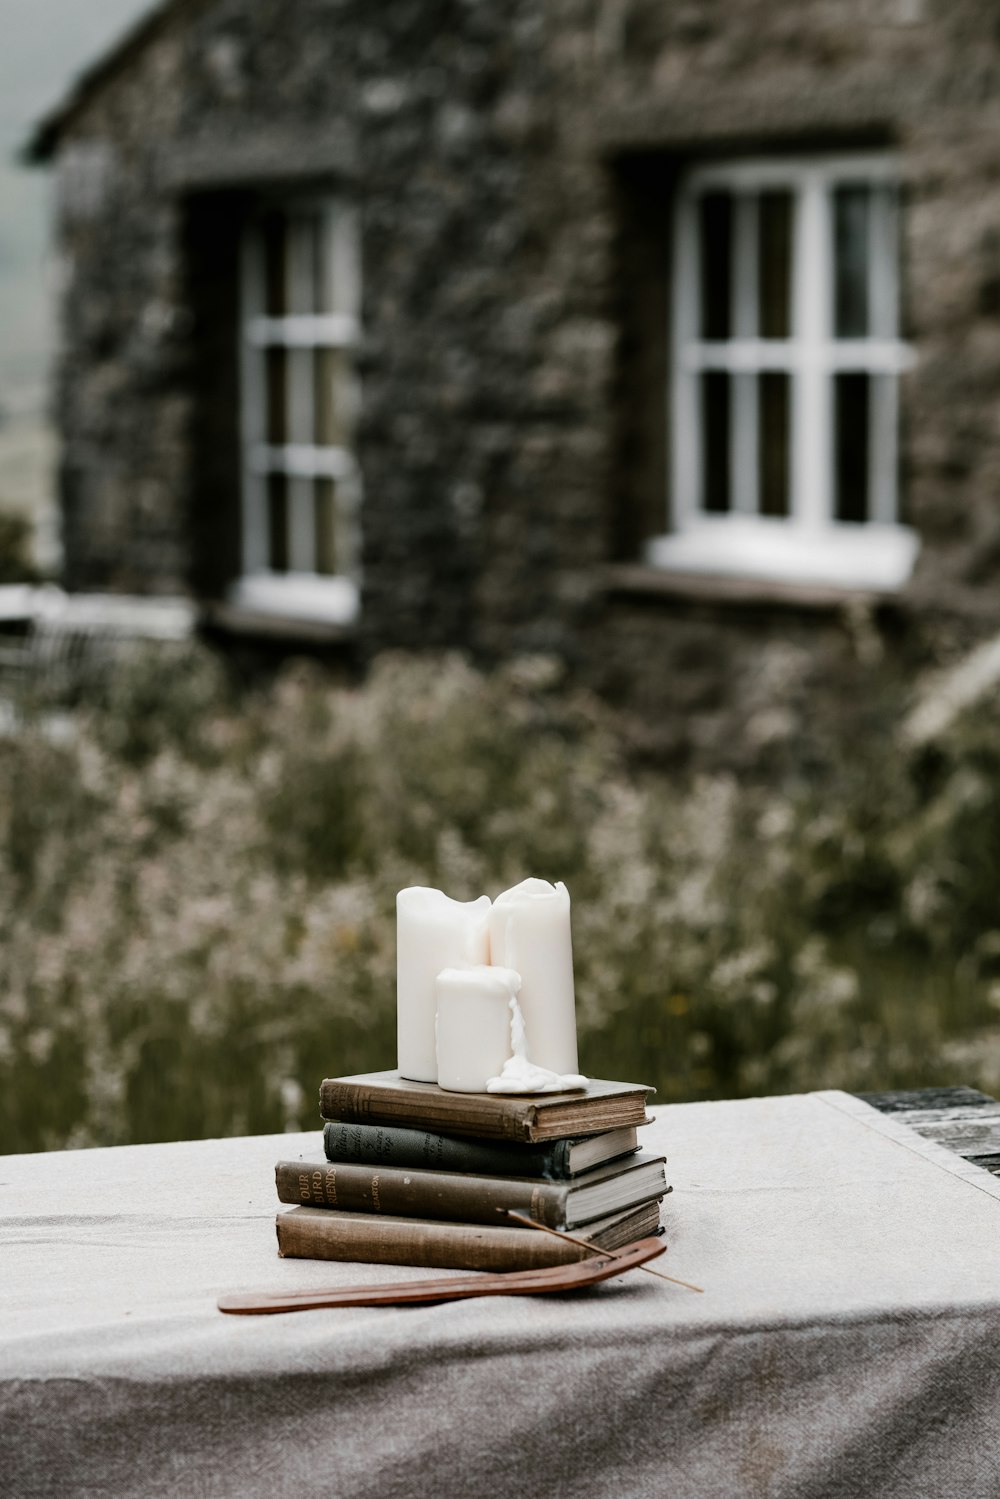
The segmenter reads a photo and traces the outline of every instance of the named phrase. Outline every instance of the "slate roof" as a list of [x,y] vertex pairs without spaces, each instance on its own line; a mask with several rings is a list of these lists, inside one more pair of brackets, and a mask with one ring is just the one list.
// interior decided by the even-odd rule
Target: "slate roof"
[[170,14],[193,0],[161,0],[125,30],[118,40],[79,75],[62,101],[37,123],[22,150],[22,157],[28,163],[45,163],[53,156],[62,132],[84,106],[157,35]]

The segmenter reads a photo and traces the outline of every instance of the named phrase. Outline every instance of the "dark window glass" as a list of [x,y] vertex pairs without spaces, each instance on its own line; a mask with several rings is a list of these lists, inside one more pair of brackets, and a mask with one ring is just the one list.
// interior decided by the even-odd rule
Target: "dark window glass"
[[762,192],[759,199],[759,335],[766,339],[788,339],[791,331],[792,196],[788,190]]
[[344,350],[320,346],[314,352],[315,442],[321,446],[349,446],[351,441],[352,395],[351,356]]
[[839,521],[863,523],[869,519],[868,484],[870,433],[870,378],[867,373],[838,373],[834,378],[834,432],[835,514]]
[[288,534],[288,491],[287,476],[283,473],[271,472],[267,477],[268,522],[270,568],[277,572],[287,572],[289,563]]
[[701,376],[702,398],[703,509],[710,513],[727,513],[730,508],[729,477],[730,473],[730,424],[731,380],[725,371],[704,371]]
[[870,248],[870,193],[868,187],[845,185],[835,189],[833,202],[835,286],[834,331],[837,338],[865,338],[869,332],[868,275]]
[[319,314],[326,314],[332,310],[328,304],[328,278],[326,272],[326,239],[323,216],[315,213],[309,219],[309,235],[312,285],[313,289],[311,310]]
[[731,335],[732,308],[733,196],[725,192],[708,192],[699,199],[700,281],[701,291],[700,324],[702,338],[706,340],[727,340]]
[[788,374],[782,371],[762,373],[759,378],[758,418],[759,422],[759,495],[760,513],[766,516],[787,517],[789,513],[789,427],[790,383]]
[[[897,437],[899,446],[896,479],[896,518],[901,525],[908,525],[912,523],[910,509],[910,479],[911,475],[910,448],[910,440],[911,427],[908,419],[909,409],[905,403],[901,409],[898,419]],[[892,380],[892,376],[884,376],[883,379]]]
[[334,517],[335,511],[335,483],[331,477],[319,477],[315,483],[315,540],[316,572],[325,575],[334,575],[337,570],[336,562]]
[[320,446],[330,446],[336,443],[335,433],[336,429],[334,391],[334,350],[320,346],[313,351],[313,358],[315,442]]
[[265,290],[265,312],[267,316],[276,317],[285,316],[287,309],[286,297],[287,271],[287,225],[283,215],[271,213],[264,218],[262,226]]
[[272,445],[283,445],[287,440],[287,364],[287,350],[281,346],[270,346],[265,352],[266,376],[267,422],[267,442]]

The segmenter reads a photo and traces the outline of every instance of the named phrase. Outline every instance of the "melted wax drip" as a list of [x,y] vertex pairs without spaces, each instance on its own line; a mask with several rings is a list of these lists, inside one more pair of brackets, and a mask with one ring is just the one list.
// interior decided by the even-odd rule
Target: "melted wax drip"
[[561,1075],[532,1063],[528,1059],[524,1019],[516,995],[512,995],[509,1002],[511,1013],[511,1043],[513,1056],[505,1062],[501,1074],[488,1080],[486,1087],[487,1093],[502,1094],[555,1093],[585,1089],[588,1079],[578,1074]]

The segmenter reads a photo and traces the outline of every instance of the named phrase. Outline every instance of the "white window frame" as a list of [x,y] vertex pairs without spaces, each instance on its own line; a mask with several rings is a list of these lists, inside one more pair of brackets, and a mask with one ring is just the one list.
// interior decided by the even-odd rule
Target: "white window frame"
[[[241,574],[230,590],[230,601],[250,611],[346,626],[353,624],[359,612],[361,474],[351,446],[319,446],[315,441],[315,390],[310,367],[302,360],[289,360],[287,387],[287,441],[279,446],[267,443],[266,352],[271,347],[310,351],[322,348],[351,351],[360,343],[361,288],[359,223],[356,206],[340,198],[309,199],[293,198],[271,204],[288,222],[286,305],[294,310],[282,317],[266,316],[265,259],[262,214],[247,225],[241,242],[239,339],[241,472]],[[317,571],[313,479],[326,476],[337,481],[333,520],[335,556],[345,562],[335,577]],[[272,472],[288,476],[288,571],[277,572],[270,564],[267,479]],[[312,252],[305,223],[319,212],[324,219],[329,313],[299,310],[310,298]]]
[[[898,590],[910,575],[918,547],[916,534],[898,521],[898,379],[913,363],[913,350],[899,337],[898,229],[894,195],[874,194],[868,291],[872,336],[860,340],[834,337],[833,188],[842,185],[896,183],[899,168],[887,154],[853,153],[833,156],[748,159],[697,166],[679,182],[674,221],[670,407],[672,532],[647,542],[646,559],[654,565],[675,571],[884,591]],[[837,521],[833,507],[833,372],[847,370],[886,377],[870,381],[869,519],[861,524]],[[793,194],[791,337],[783,340],[756,337],[756,192],[771,187]],[[701,340],[698,197],[712,186],[735,194],[730,339]],[[789,516],[780,518],[757,515],[757,381],[737,377],[777,369],[790,375]],[[702,508],[702,452],[701,373],[719,369],[734,374],[730,412],[731,510],[712,515]]]

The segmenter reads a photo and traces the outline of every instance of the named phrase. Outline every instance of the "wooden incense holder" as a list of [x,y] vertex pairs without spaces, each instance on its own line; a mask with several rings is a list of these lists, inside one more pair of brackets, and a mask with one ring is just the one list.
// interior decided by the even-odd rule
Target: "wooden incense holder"
[[590,1260],[526,1271],[495,1274],[479,1273],[473,1276],[436,1277],[428,1280],[342,1287],[331,1290],[273,1294],[259,1293],[225,1295],[217,1303],[220,1312],[244,1315],[268,1314],[346,1306],[358,1307],[442,1302],[484,1296],[566,1293],[612,1278],[663,1254],[667,1244],[659,1237],[648,1237],[618,1252],[598,1254]]

